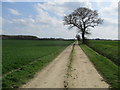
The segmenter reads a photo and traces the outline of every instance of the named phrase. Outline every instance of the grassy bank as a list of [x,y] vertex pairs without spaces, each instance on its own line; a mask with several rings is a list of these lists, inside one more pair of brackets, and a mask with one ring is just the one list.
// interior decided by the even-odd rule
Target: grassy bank
[[17,88],[23,84],[24,84],[30,79],[34,77],[35,73],[39,71],[44,67],[50,63],[56,56],[70,44],[74,41],[55,41],[49,40],[45,41],[35,40],[7,40],[3,41],[3,74],[3,84],[2,82],[3,88]]
[[120,87],[119,84],[120,86],[119,82],[120,82],[118,78],[119,78],[118,75],[118,66],[116,65],[112,62],[103,56],[97,53],[87,46],[85,45],[80,45],[80,46],[89,58],[95,66],[96,68],[106,81],[106,82],[110,84],[112,88],[116,88]]
[[97,52],[104,56],[108,58],[117,65],[120,65],[120,57],[118,55],[118,44],[120,44],[120,41],[105,40],[104,40],[89,40],[87,45]]

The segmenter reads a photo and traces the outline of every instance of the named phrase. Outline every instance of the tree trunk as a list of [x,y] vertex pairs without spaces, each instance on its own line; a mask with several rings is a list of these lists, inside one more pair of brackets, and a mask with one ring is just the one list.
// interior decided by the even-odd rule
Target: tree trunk
[[85,36],[84,38],[85,33],[83,31],[82,33],[82,41],[83,45],[85,42]]

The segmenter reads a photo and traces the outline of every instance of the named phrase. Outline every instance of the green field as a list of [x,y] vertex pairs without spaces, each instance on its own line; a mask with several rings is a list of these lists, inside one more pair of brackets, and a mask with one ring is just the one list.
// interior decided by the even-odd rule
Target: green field
[[[33,77],[35,73],[41,69],[57,56],[62,50],[73,42],[74,41],[70,41],[54,40],[3,40],[2,43],[3,44],[2,51],[2,58],[3,76],[5,75],[5,77],[3,77],[3,83],[3,87],[19,87],[20,85],[25,83],[28,79]],[[12,70],[13,72],[9,74]],[[14,71],[15,70],[17,71]],[[9,75],[6,75],[7,74]]]
[[118,57],[118,44],[120,44],[120,41],[113,41],[107,40],[109,41],[105,40],[89,40],[87,45],[97,52],[104,56],[108,58],[113,62],[118,65],[120,65],[120,57]]

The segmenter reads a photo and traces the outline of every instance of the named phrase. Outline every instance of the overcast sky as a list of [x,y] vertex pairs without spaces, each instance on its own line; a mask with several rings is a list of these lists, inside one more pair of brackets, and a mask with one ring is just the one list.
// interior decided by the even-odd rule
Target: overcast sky
[[[2,2],[2,16],[0,15],[0,24],[3,23],[2,26],[3,27],[0,27],[2,34],[15,35],[32,35],[40,37],[45,37],[50,38],[48,37],[65,38],[75,38],[75,36],[77,32],[75,28],[70,30],[68,30],[68,27],[63,25],[63,17],[66,15],[70,14],[74,10],[79,7],[87,7],[93,10],[97,10],[100,18],[104,19],[104,23],[91,30],[91,35],[88,36],[88,38],[99,38],[114,39],[118,39],[118,2],[92,2],[84,0],[82,1],[87,1],[85,2],[74,2],[70,0],[58,0],[60,2],[56,2],[58,1],[56,0],[41,0],[43,2],[38,2],[39,0],[33,0],[37,2],[14,2],[16,0],[4,0],[6,1]],[[26,0],[29,1],[33,1],[31,0]],[[13,2],[9,2],[12,1],[14,1]],[[3,22],[1,22],[2,19]],[[1,8],[1,4],[0,6]]]

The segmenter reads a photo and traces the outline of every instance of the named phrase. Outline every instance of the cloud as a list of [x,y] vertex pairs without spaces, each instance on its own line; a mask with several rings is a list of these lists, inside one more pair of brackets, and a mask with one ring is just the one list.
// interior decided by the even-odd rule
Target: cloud
[[18,16],[22,14],[16,10],[12,9],[13,8],[8,8],[9,12],[14,15],[17,15]]
[[[109,16],[117,16],[118,14],[118,2],[112,2],[110,5],[100,9],[99,11],[101,15],[105,17],[106,16],[107,18],[109,13]],[[99,7],[101,7],[101,4],[103,3],[99,4]]]
[[65,14],[69,14],[70,13],[74,10],[79,7],[86,7],[91,8],[91,3],[87,2],[71,2],[73,3],[69,2],[60,2],[62,3],[58,2],[46,2],[42,4],[40,3],[35,4],[35,8],[36,6],[37,10],[42,9],[45,11],[47,11],[52,12],[52,13],[57,15],[60,16],[64,16]]
[[[93,8],[91,2],[56,2],[45,2],[43,3],[35,3],[33,6],[33,7],[37,13],[33,16],[29,17],[30,16],[26,17],[16,18],[6,19],[2,20],[4,21],[3,28],[3,33],[8,34],[23,34],[36,35],[39,37],[57,37],[70,38],[74,38],[76,33],[76,31],[75,29],[71,30],[71,31],[66,28],[69,26],[64,26],[63,24],[63,20],[62,20],[64,15],[66,15],[70,13],[74,10],[79,7],[84,6],[95,9],[97,8]],[[100,11],[100,14],[103,15],[102,17],[104,20],[104,24],[101,26],[96,27],[96,28],[91,30],[92,36],[91,34],[90,38],[98,38],[96,37],[105,38],[110,38],[117,39],[118,28],[117,25],[118,24],[117,21],[116,15],[114,15],[116,11],[116,9],[111,8],[113,4],[108,7],[102,7],[102,5],[99,5],[103,8],[107,8],[104,10],[104,9]],[[110,12],[114,14],[111,15],[109,14]],[[116,17],[111,17],[111,16],[115,16]],[[105,16],[109,16],[107,17],[103,17]]]
[[62,24],[61,23],[61,21],[56,18],[56,17],[49,14],[48,11],[42,8],[40,8],[40,7],[35,5],[35,8],[38,14],[37,16],[36,14],[35,21],[37,23],[39,23],[43,25],[43,24],[46,25],[54,26]]
[[[75,29],[74,31],[69,31],[68,32],[67,27],[64,26],[62,22],[62,19],[58,19],[55,17],[49,14],[48,11],[44,10],[44,9],[39,7],[35,5],[36,6],[34,6],[37,13],[37,15],[32,18],[33,17],[22,18],[12,19],[14,18],[8,19],[4,19],[3,22],[4,22],[3,25],[3,33],[6,34],[22,34],[37,35],[39,37],[56,37],[69,38],[74,37],[74,36],[76,33]],[[67,34],[69,35],[66,35]]]
[[[50,38],[48,37],[68,38],[73,38],[75,36],[76,32],[75,30],[71,31],[67,30],[67,27],[65,27],[62,25],[64,24],[59,21],[56,21],[56,19],[52,20],[54,21],[47,22],[49,21],[44,21],[44,23],[40,20],[41,21],[36,20],[41,18],[36,17],[35,19],[31,18],[17,19],[9,19],[11,20],[6,19],[2,20],[4,21],[3,26],[3,34],[24,34],[35,35],[39,37],[45,37]],[[7,28],[8,27],[10,28]]]
[[118,39],[118,28],[113,26],[106,27],[102,26],[98,26],[100,27],[96,27],[96,28],[91,30],[91,34],[92,32],[91,36],[88,37],[91,38],[96,38],[109,39],[114,39],[112,40],[117,39]]
[[118,22],[118,18],[113,19],[115,18],[104,18],[103,17],[104,21],[103,25],[108,26],[116,26],[117,28]]

